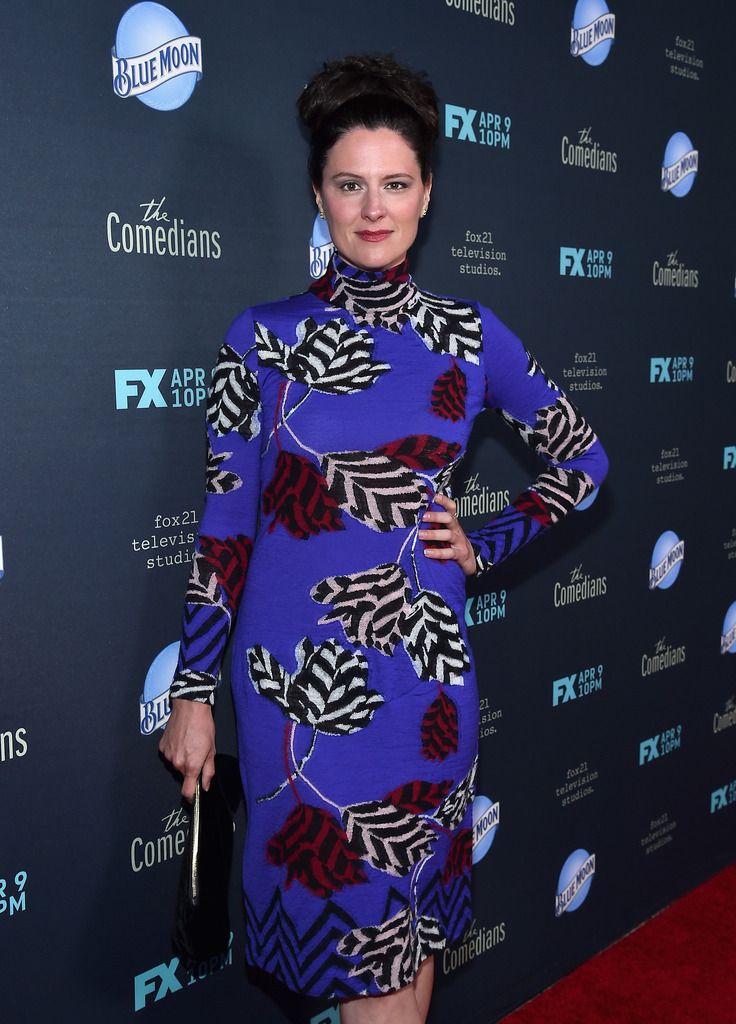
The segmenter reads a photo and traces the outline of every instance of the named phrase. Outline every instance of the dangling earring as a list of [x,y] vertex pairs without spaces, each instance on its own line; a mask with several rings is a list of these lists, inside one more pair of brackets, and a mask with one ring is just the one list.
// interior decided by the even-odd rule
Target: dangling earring
[[321,219],[325,219],[325,216],[324,211],[322,206],[318,201],[317,203],[318,213]]
[[424,218],[426,216],[428,209],[428,203],[427,203],[422,211],[420,215],[421,218]]

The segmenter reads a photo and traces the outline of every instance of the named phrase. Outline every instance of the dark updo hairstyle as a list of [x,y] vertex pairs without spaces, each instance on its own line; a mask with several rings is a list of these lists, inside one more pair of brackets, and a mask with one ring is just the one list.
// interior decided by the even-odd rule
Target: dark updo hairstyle
[[438,134],[438,100],[434,89],[425,74],[410,70],[388,55],[351,55],[332,62],[327,62],[305,87],[297,103],[299,117],[310,133],[309,174],[314,185],[320,187],[328,152],[341,136],[356,127],[371,129],[386,127],[400,134],[417,156],[423,182],[427,183],[431,170],[432,150]]

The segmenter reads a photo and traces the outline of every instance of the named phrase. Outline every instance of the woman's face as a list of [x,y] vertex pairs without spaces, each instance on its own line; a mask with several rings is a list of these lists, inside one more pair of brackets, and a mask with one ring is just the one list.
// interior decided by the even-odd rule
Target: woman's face
[[429,199],[431,180],[423,184],[416,154],[400,134],[382,126],[376,129],[354,128],[341,137],[328,152],[321,187],[315,187],[316,198],[322,205],[332,240],[340,254],[350,263],[365,270],[385,270],[401,262],[416,236],[419,218]]

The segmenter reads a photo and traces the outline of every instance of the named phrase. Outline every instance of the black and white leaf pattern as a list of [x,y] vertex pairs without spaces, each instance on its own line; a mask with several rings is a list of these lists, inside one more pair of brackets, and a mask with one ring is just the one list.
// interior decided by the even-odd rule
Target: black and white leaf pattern
[[388,800],[373,800],[347,806],[343,813],[343,822],[350,846],[377,869],[395,876],[405,876],[416,862],[432,853],[432,844],[437,834],[429,823],[421,817],[398,807]]
[[358,964],[350,970],[350,976],[358,976],[367,970],[372,975],[379,990],[383,992],[394,991],[410,983],[422,960],[432,953],[443,948],[446,942],[438,920],[428,915],[421,915],[413,919],[410,908],[406,907],[392,917],[378,925],[352,929],[340,938],[336,947],[338,953],[351,957],[358,957]]
[[557,462],[562,462],[576,457],[587,451],[596,440],[596,435],[580,411],[562,394],[553,405],[545,406],[536,410],[536,421],[534,426],[517,419],[505,410],[498,410],[506,423],[514,429],[526,444],[539,455]]
[[242,479],[235,473],[220,469],[221,464],[232,458],[233,452],[223,452],[216,455],[208,443],[208,450],[206,474],[206,489],[208,493],[221,494],[226,494],[238,489],[242,486]]
[[539,373],[549,388],[553,390],[560,390],[552,379],[545,371],[530,351],[525,348],[525,352],[527,357],[527,376],[532,377]]
[[317,646],[305,637],[296,648],[297,671],[291,675],[261,644],[248,650],[248,662],[251,679],[256,690],[279,705],[287,716],[299,723],[313,726],[318,731],[334,735],[343,735],[363,729],[370,721],[375,711],[383,702],[383,698],[378,692],[367,687],[367,662],[363,653],[346,650],[332,638]]
[[195,604],[218,605],[224,606],[225,602],[219,582],[214,568],[201,552],[196,552],[194,556],[186,593],[186,602]]
[[236,429],[247,440],[257,437],[260,430],[260,394],[257,377],[244,363],[243,358],[229,345],[225,343],[220,350],[208,396],[207,419],[217,435],[222,436]]
[[475,782],[478,764],[477,754],[469,771],[456,788],[450,792],[434,814],[434,818],[443,826],[448,829],[453,830],[460,824],[475,793]]
[[466,644],[460,632],[457,616],[440,595],[433,591],[421,590],[412,603],[411,608],[404,621],[405,630],[404,639],[405,648],[419,677],[426,680],[437,680],[442,683],[463,685],[463,674],[471,668]]
[[297,342],[289,348],[260,322],[255,325],[261,365],[278,368],[290,379],[307,385],[320,392],[332,394],[351,394],[370,387],[379,376],[391,370],[389,365],[372,359],[374,339],[367,331],[353,329],[343,320],[333,319],[319,325],[312,317],[299,322],[296,329]]
[[291,712],[289,697],[289,690],[292,678],[276,658],[265,648],[261,645],[257,645],[247,651],[247,656],[249,671],[254,687],[260,694],[269,698],[279,705],[289,717],[296,718]]
[[397,563],[386,563],[370,569],[347,575],[327,577],[311,589],[311,598],[320,604],[332,604],[333,609],[319,620],[320,625],[338,620],[342,625],[346,637],[351,643],[364,647],[373,647],[385,655],[392,655],[403,634],[403,618],[409,607],[410,586],[405,571]]
[[322,459],[322,470],[331,493],[340,506],[352,517],[379,533],[415,525],[418,513],[426,498],[426,487],[420,477],[397,460],[373,452],[349,451],[326,454]]
[[552,523],[556,523],[562,518],[574,507],[586,498],[595,488],[594,482],[588,474],[579,470],[565,470],[558,467],[554,467],[542,473],[534,480],[533,489],[543,499]]
[[483,344],[481,320],[477,312],[473,307],[452,299],[417,290],[416,299],[409,305],[410,323],[426,346],[435,353],[447,353],[475,364],[479,363]]

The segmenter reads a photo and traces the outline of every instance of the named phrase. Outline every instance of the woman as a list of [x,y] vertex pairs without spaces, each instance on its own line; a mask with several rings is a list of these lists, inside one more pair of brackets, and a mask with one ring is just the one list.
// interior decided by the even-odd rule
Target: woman
[[[160,750],[184,775],[183,795],[190,799],[200,769],[206,789],[213,774],[214,732],[211,709],[222,652],[234,622],[233,689],[248,817],[244,862],[247,958],[298,991],[342,1000],[342,1024],[419,1024],[427,1018],[435,952],[458,940],[471,920],[472,805],[477,757],[478,695],[463,618],[465,578],[497,564],[562,517],[600,484],[608,468],[604,450],[587,423],[511,332],[483,305],[426,294],[411,279],[405,259],[431,198],[431,150],[437,136],[438,100],[427,80],[385,57],[350,57],[325,66],[300,96],[299,112],[311,135],[310,171],[318,212],[326,219],[336,250],[326,275],[300,296],[246,310],[234,323],[219,354],[208,405],[208,494],[186,601],[180,661],[171,689],[172,711]],[[532,485],[487,526],[466,535],[457,519],[449,488],[476,415],[485,405],[495,408],[547,465]]]

